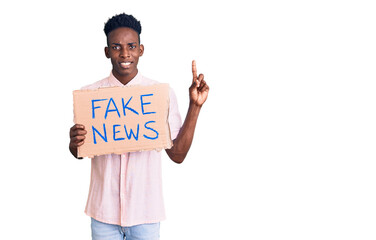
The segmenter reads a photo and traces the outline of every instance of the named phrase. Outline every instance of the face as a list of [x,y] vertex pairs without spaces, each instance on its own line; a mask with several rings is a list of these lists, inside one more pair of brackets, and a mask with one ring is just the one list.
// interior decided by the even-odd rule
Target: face
[[109,33],[107,39],[108,45],[105,49],[105,53],[106,57],[111,59],[111,62],[113,67],[112,72],[115,77],[124,84],[126,84],[136,76],[138,72],[137,66],[139,57],[143,55],[144,46],[139,44],[139,40],[137,32],[129,28],[122,27],[114,30]]

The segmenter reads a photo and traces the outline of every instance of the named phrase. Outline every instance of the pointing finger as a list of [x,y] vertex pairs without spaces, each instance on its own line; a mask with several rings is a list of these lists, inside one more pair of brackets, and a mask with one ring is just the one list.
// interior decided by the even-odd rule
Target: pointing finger
[[197,78],[197,73],[196,62],[194,59],[192,62],[192,70],[193,78],[193,82],[196,82]]

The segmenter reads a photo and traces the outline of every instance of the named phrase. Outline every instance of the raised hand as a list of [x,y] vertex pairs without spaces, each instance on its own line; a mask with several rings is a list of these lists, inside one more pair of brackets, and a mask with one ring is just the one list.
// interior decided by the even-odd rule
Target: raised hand
[[197,72],[196,63],[194,59],[192,62],[192,70],[193,78],[191,87],[189,88],[190,98],[190,103],[200,107],[203,105],[207,98],[208,97],[209,87],[205,81],[204,79],[204,75],[203,74],[199,74],[198,78],[197,76]]

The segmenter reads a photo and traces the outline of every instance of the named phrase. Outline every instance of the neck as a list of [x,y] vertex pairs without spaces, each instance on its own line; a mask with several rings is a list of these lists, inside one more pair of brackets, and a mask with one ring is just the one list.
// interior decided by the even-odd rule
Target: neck
[[116,79],[122,83],[124,85],[128,84],[137,74],[138,72],[138,70],[135,71],[129,74],[123,75],[121,75],[114,71],[112,71],[112,73]]

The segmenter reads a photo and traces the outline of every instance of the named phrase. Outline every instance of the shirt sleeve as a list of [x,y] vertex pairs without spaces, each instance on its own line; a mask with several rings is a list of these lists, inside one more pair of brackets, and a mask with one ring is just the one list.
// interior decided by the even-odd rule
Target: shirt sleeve
[[169,95],[170,101],[169,110],[169,114],[168,118],[170,129],[171,139],[174,140],[177,136],[179,132],[182,125],[182,122],[178,107],[177,99],[175,93],[172,88],[170,88]]

